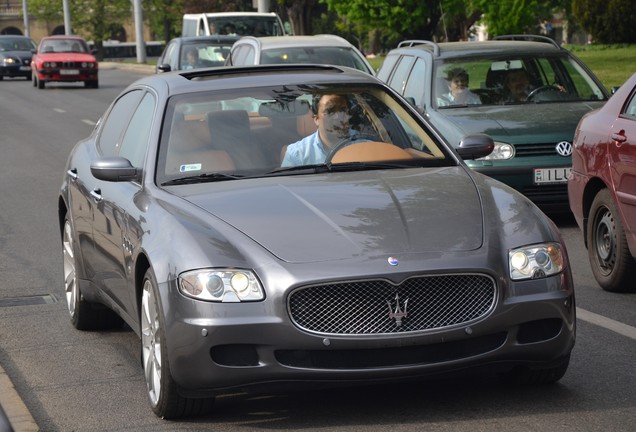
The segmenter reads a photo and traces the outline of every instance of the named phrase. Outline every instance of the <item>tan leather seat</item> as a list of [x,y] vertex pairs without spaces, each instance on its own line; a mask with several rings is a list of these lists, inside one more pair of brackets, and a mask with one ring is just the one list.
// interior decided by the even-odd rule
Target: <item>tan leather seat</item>
[[186,120],[182,117],[176,120],[171,132],[166,164],[166,174],[172,175],[178,173],[189,172],[193,174],[200,172],[234,171],[236,167],[229,154],[225,151],[212,148],[209,130],[205,119]]
[[270,165],[267,161],[263,153],[263,149],[260,145],[261,141],[259,137],[251,134],[250,121],[247,111],[243,110],[227,110],[211,112],[207,114],[207,123],[211,140],[211,147],[216,150],[222,150],[227,152],[230,156],[238,169],[247,169],[262,168]]

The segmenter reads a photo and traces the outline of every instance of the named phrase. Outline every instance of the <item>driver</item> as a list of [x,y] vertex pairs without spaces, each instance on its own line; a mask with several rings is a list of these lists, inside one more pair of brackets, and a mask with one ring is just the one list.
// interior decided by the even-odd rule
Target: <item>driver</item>
[[350,126],[351,115],[347,98],[341,95],[327,94],[315,97],[313,105],[313,118],[317,128],[316,132],[288,146],[281,165],[283,167],[317,164],[324,163],[329,153],[336,144],[349,137],[352,132]]
[[526,101],[531,90],[529,77],[525,69],[510,69],[507,74],[504,82],[506,91],[506,97],[505,102],[522,102]]

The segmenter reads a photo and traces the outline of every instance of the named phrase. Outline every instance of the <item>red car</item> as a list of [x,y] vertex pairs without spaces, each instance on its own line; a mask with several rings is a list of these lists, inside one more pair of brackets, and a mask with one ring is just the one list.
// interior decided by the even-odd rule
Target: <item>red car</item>
[[49,36],[41,39],[37,52],[32,59],[32,65],[33,71],[32,75],[33,85],[40,89],[44,88],[46,82],[84,82],[85,86],[91,88],[98,88],[98,62],[90,50],[85,40],[77,36]]
[[636,99],[636,73],[608,100],[604,107],[584,116],[579,123],[575,134],[572,161],[572,172],[568,182],[569,204],[579,226],[583,232],[593,273],[600,286],[607,291],[620,292],[636,290]]

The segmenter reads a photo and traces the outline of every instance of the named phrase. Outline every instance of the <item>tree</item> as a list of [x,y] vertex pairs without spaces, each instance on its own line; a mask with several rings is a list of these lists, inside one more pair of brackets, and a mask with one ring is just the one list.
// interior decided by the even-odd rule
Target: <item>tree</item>
[[369,26],[382,29],[395,41],[402,39],[432,39],[441,16],[440,0],[320,0],[328,5],[329,9],[334,11],[340,16],[354,23],[363,22]]
[[633,23],[636,22],[636,11],[633,6],[633,0],[573,0],[572,5],[573,14],[578,20],[582,27],[591,34],[594,41],[601,43],[636,43],[636,28]]
[[540,21],[537,15],[539,4],[539,0],[499,0],[495,2],[488,0],[476,0],[475,2],[483,13],[483,21],[487,27],[489,35],[494,36],[506,34],[535,33],[538,25]]

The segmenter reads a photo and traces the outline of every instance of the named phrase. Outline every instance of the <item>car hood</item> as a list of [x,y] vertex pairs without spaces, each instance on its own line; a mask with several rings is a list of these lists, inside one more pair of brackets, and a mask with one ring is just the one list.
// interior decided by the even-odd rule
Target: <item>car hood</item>
[[95,57],[91,54],[81,53],[73,53],[68,52],[64,53],[38,53],[38,59],[42,61],[53,62],[63,62],[67,61],[80,62],[94,62],[96,61]]
[[31,59],[32,57],[32,52],[28,51],[20,50],[15,50],[11,51],[0,51],[0,57],[9,58],[9,57],[22,59],[23,60]]
[[475,133],[486,133],[496,140],[514,144],[535,143],[555,143],[561,140],[572,141],[578,122],[582,116],[593,109],[600,108],[605,102],[585,102],[551,103],[516,105],[441,109],[429,114],[431,121],[452,144],[457,146],[462,136]]
[[482,202],[473,179],[462,166],[443,168],[356,172],[322,175],[288,176],[262,179],[230,181],[222,183],[195,185],[179,188],[182,197],[232,226],[284,261],[300,263],[347,259],[356,257],[431,252],[440,253],[476,250],[483,244],[483,225]]

